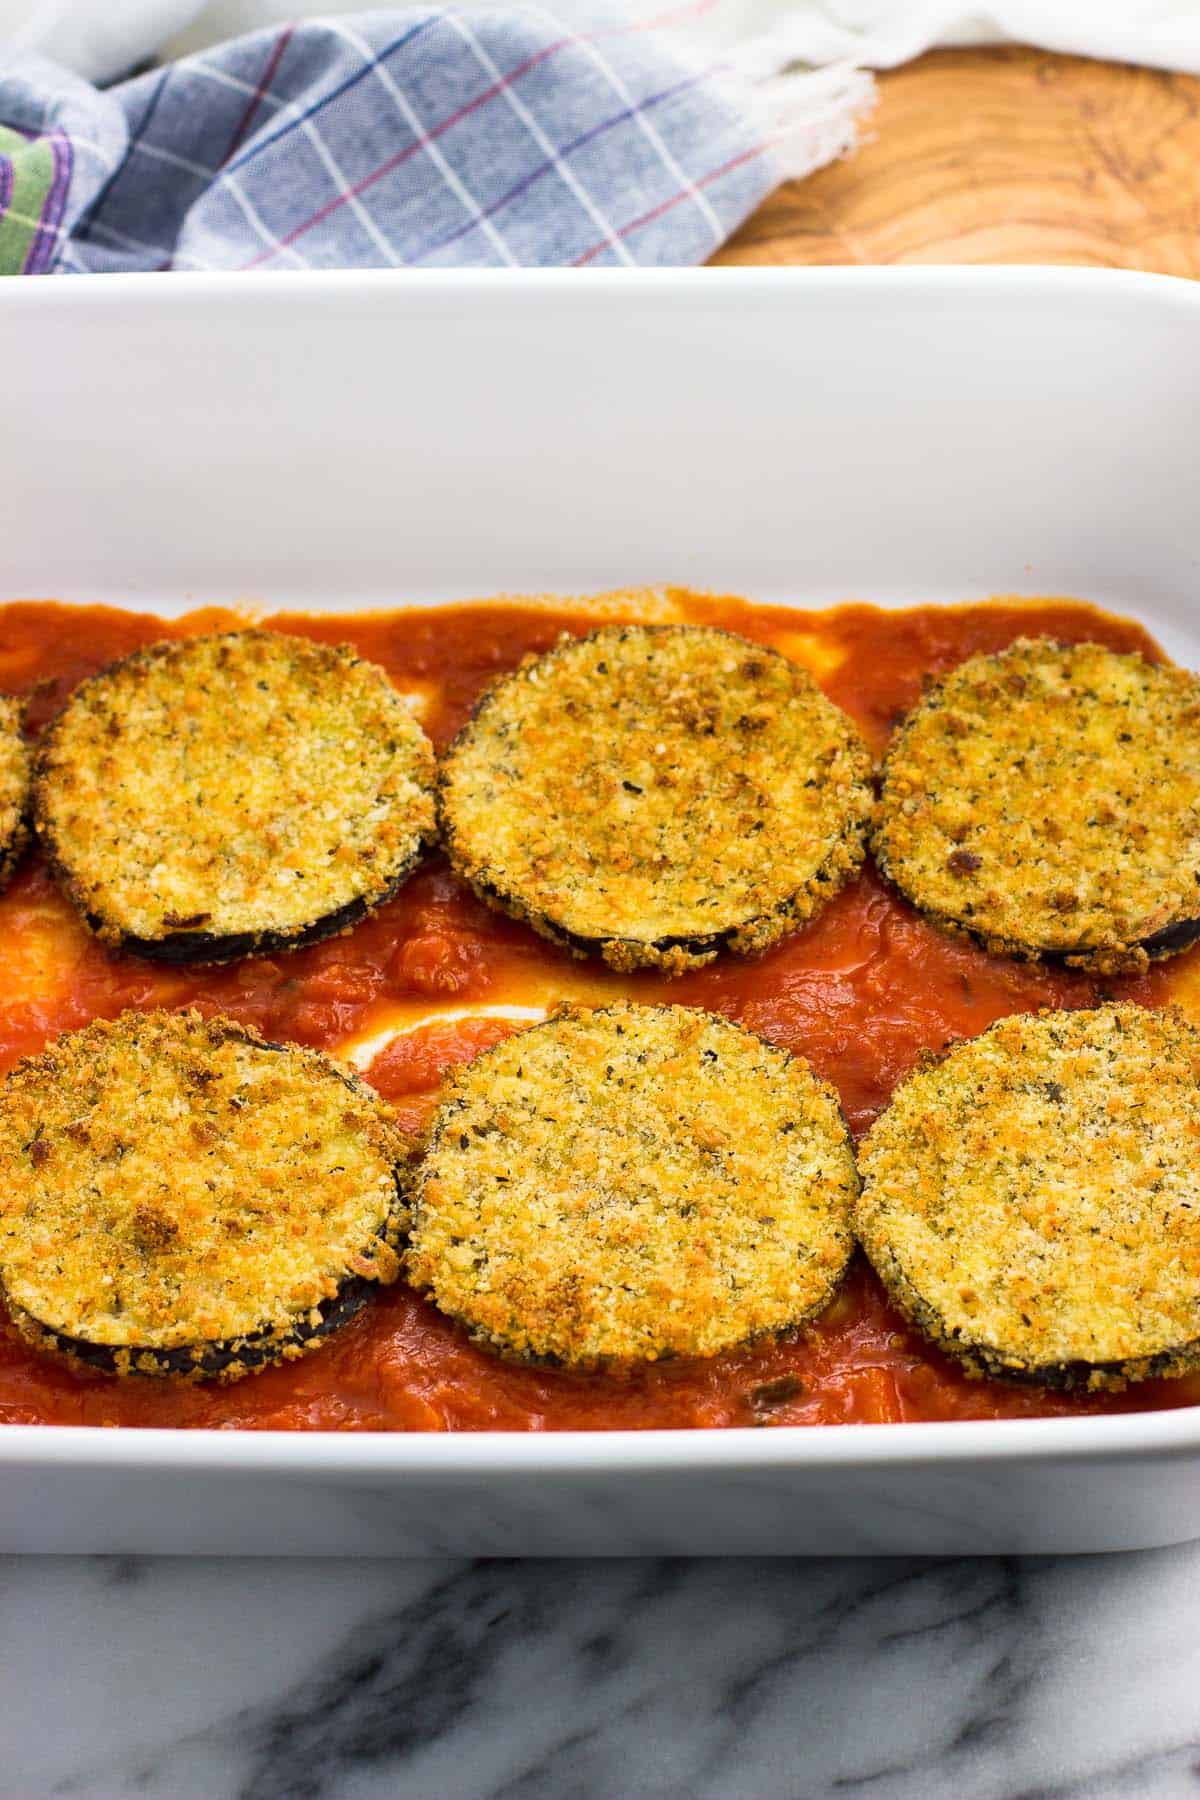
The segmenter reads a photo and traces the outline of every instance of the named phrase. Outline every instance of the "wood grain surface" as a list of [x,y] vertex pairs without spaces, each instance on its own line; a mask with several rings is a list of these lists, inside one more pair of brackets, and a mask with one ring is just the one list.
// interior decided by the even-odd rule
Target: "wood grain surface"
[[777,191],[714,259],[719,263],[758,264],[900,263],[1067,263],[1144,269],[1194,277],[1200,275],[1200,79],[1019,49],[935,52],[879,78],[880,104],[865,128],[869,141],[852,157]]

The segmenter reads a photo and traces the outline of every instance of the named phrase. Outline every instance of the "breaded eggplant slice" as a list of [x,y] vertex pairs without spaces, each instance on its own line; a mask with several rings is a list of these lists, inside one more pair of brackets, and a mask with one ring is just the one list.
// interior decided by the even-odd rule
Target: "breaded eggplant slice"
[[840,1282],[852,1249],[850,1210],[857,1183],[854,1157],[836,1094],[802,1062],[725,1019],[698,1010],[621,1004],[605,1010],[567,1010],[487,1051],[455,1075],[434,1118],[427,1153],[414,1179],[412,1233],[404,1264],[407,1278],[481,1343],[507,1357],[583,1369],[634,1364],[675,1356],[704,1357],[799,1326],[823,1310]]
[[16,697],[0,694],[0,891],[5,887],[13,874],[28,840],[27,818],[30,788],[30,755],[23,735],[24,703]]
[[855,1212],[856,1233],[894,1301],[919,1330],[974,1374],[1067,1389],[1121,1388],[1129,1381],[1184,1374],[1200,1366],[1200,1034],[1180,1013],[1122,1004],[1085,1011],[1013,1015],[906,1079],[859,1149],[862,1188]]
[[231,1380],[312,1349],[398,1272],[397,1243],[408,1222],[399,1173],[408,1147],[385,1106],[370,1090],[315,1051],[271,1044],[228,1019],[186,1014],[128,1012],[112,1023],[96,1022],[18,1065],[0,1087],[0,1288],[17,1328],[34,1345],[116,1373]]
[[776,653],[723,630],[694,626],[613,626],[559,645],[494,683],[444,757],[439,779],[439,815],[451,863],[481,897],[581,955],[598,953],[618,971],[653,965],[674,973],[706,963],[722,949],[759,953],[815,914],[859,866],[872,802],[870,754],[850,720],[823,695],[807,672]]
[[1093,644],[1065,645],[1043,640],[1019,640],[1003,653],[971,657],[928,693],[901,727],[886,755],[872,847],[882,872],[920,909],[945,929],[969,935],[991,951],[1027,958],[1048,957],[1104,974],[1144,969],[1150,960],[1180,951],[1200,936],[1200,680],[1189,672]]
[[56,874],[87,923],[104,941],[146,957],[169,962],[216,962],[302,946],[348,929],[396,892],[434,835],[433,748],[383,671],[350,650],[260,630],[156,644],[119,662],[77,687],[41,740],[34,776],[35,825]]

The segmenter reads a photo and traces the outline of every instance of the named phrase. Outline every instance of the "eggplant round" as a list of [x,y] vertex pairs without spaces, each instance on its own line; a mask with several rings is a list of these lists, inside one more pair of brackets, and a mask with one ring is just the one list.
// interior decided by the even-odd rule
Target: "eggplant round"
[[40,740],[33,782],[35,827],[57,877],[88,925],[104,942],[156,961],[212,963],[289,950],[349,929],[396,892],[435,835],[432,746],[382,669],[339,647],[265,631],[247,631],[161,643],[118,662],[78,687]]
[[871,848],[884,875],[933,922],[996,953],[1053,960],[1104,975],[1144,970],[1151,960],[1177,954],[1200,938],[1200,679],[1187,671],[1091,643],[1068,645],[1037,638],[964,662],[927,693],[898,731],[885,757]]
[[861,864],[872,798],[870,754],[851,721],[822,694],[808,673],[779,654],[726,631],[696,626],[612,626],[560,644],[493,683],[442,760],[437,794],[443,841],[453,866],[482,898],[580,955],[598,955],[621,972],[649,965],[673,974],[710,962],[722,949],[758,954],[819,911]]
[[894,1302],[928,1339],[976,1375],[1063,1389],[1120,1389],[1131,1381],[1186,1374],[1200,1365],[1200,1032],[1180,1014],[1125,1003],[1083,1011],[1014,1015],[920,1069],[901,1084],[859,1148],[861,1191],[855,1209],[856,1233]]
[[129,1012],[112,1022],[95,1022],[18,1065],[0,1086],[0,1292],[17,1328],[33,1345],[118,1374],[231,1379],[316,1348],[398,1272],[397,1248],[408,1221],[401,1180],[409,1146],[375,1093],[315,1051],[269,1043],[231,1020],[186,1014]]
[[853,1152],[836,1094],[800,1060],[725,1019],[696,1009],[621,1004],[598,1010],[568,1009],[504,1042],[455,1073],[434,1119],[425,1155],[413,1179],[411,1236],[404,1263],[407,1278],[481,1344],[512,1359],[586,1369],[710,1355],[803,1325],[832,1299],[851,1255],[850,1207],[857,1185]]

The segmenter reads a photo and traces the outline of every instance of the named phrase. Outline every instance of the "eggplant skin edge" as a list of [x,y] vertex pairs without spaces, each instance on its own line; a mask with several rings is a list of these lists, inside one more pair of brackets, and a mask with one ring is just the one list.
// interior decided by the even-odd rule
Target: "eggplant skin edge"
[[[172,932],[160,938],[148,939],[119,934],[97,913],[84,912],[85,922],[94,935],[125,954],[168,965],[221,965],[253,957],[296,951],[348,933],[397,895],[430,847],[424,841],[379,895],[356,898],[321,918],[288,931],[269,930],[215,936],[201,930]],[[55,860],[53,868],[59,882],[69,889],[69,876]]]
[[231,1340],[165,1350],[139,1346],[106,1346],[60,1334],[19,1309],[11,1308],[13,1322],[20,1335],[34,1348],[109,1375],[169,1378],[186,1382],[215,1381],[226,1384],[265,1368],[319,1349],[325,1340],[362,1311],[379,1284],[363,1276],[353,1276],[340,1286],[336,1294],[311,1313],[288,1329],[272,1329]]
[[491,909],[525,925],[579,960],[598,957],[620,974],[651,967],[670,975],[682,974],[709,964],[726,949],[740,955],[760,955],[813,918],[858,872],[864,856],[861,834],[837,841],[826,861],[797,893],[785,898],[771,912],[752,917],[703,935],[640,940],[626,937],[584,936],[572,932],[491,879],[488,871],[468,869],[465,858],[457,860],[452,827],[443,820],[443,841],[455,873]]
[[[203,895],[196,895],[196,929],[176,929],[154,920],[154,937],[141,937],[107,909],[103,890],[85,890],[60,842],[47,798],[51,786],[49,758],[56,731],[75,701],[88,689],[103,684],[133,664],[150,665],[166,654],[233,639],[270,639],[273,645],[292,642],[286,635],[248,628],[204,638],[166,639],[111,662],[75,686],[42,734],[33,756],[29,787],[29,826],[55,881],[87,928],[108,948],[167,964],[219,964],[306,947],[347,932],[395,896],[438,839],[433,814],[434,751],[418,725],[417,736],[428,756],[428,770],[414,777],[428,801],[428,817],[412,821],[400,862],[381,872],[371,863],[367,890],[322,915],[277,927],[267,920],[259,928],[216,935],[204,930]],[[343,646],[324,646],[303,640],[306,649],[325,651],[355,667],[376,667]],[[374,670],[386,682],[383,670]]]
[[[30,842],[32,834],[32,760],[28,741],[24,736],[25,700],[0,693],[0,734],[11,735],[10,742],[17,745],[17,766],[1,784],[4,790],[0,795],[0,813],[8,816],[8,829],[0,838],[0,892],[4,891],[14,875]],[[0,743],[0,755],[6,746]]]
[[[1078,703],[1098,698],[1088,691],[1111,663],[1136,672],[1140,687],[1134,720],[1154,707],[1156,719],[1186,738],[1180,763],[1195,762],[1196,721],[1200,716],[1200,677],[1169,663],[1149,662],[1140,652],[1112,650],[1103,644],[1022,636],[1001,650],[974,654],[936,679],[897,724],[879,768],[879,799],[868,846],[882,876],[932,927],[992,954],[1102,976],[1144,973],[1152,962],[1179,954],[1200,940],[1200,869],[1190,865],[1191,830],[1179,841],[1170,900],[1161,907],[1156,888],[1136,898],[1118,926],[1108,906],[1083,940],[1072,945],[1059,917],[1048,927],[1045,901],[1017,906],[1006,886],[1000,902],[991,894],[982,908],[965,888],[962,905],[945,890],[941,865],[931,866],[932,846],[948,847],[958,839],[927,822],[903,826],[905,797],[913,790],[966,799],[955,756],[929,734],[940,720],[953,737],[993,738],[1007,750],[1027,752],[1031,746],[1023,730],[1010,744],[1001,688],[1023,696],[1030,681],[1040,682],[1045,661],[1068,661]],[[993,835],[997,823],[985,797],[970,799],[968,846],[980,847],[974,834],[980,824]],[[1105,848],[1084,838],[1074,845],[1075,855],[1104,865]],[[1137,907],[1143,920],[1157,911],[1169,921],[1137,937]],[[1139,748],[1143,758],[1163,756],[1155,741]],[[1063,773],[1069,787],[1073,776],[1069,759]],[[1115,745],[1106,747],[1114,758],[1125,753]]]
[[[711,931],[694,934],[671,933],[658,938],[636,938],[615,933],[576,933],[497,874],[490,862],[465,844],[449,799],[450,773],[457,750],[471,739],[503,692],[532,666],[546,665],[593,639],[693,633],[724,638],[748,651],[770,656],[786,664],[792,660],[770,647],[753,643],[727,628],[694,624],[644,625],[628,622],[595,627],[578,638],[566,633],[547,650],[492,678],[476,697],[456,735],[439,756],[434,791],[439,844],[455,875],[493,910],[530,927],[536,934],[582,960],[598,957],[618,974],[652,968],[674,977],[707,965],[727,950],[742,956],[759,956],[812,920],[859,872],[867,852],[870,809],[850,819],[829,840],[825,857],[797,889],[772,903],[766,912],[751,912]],[[873,762],[865,744],[859,744],[868,767]],[[873,770],[863,778],[873,791]]]
[[996,936],[973,928],[967,921],[924,908],[909,896],[892,874],[876,847],[873,854],[877,869],[897,895],[925,921],[946,936],[969,943],[989,955],[1009,957],[1018,961],[1065,968],[1102,977],[1144,973],[1152,962],[1171,958],[1200,942],[1200,917],[1180,919],[1129,945],[1113,944],[1050,949],[1009,938]]
[[1122,1392],[1130,1383],[1181,1377],[1200,1370],[1200,1338],[1140,1357],[1092,1363],[1080,1360],[1042,1365],[1028,1363],[992,1347],[969,1340],[948,1327],[938,1312],[918,1293],[893,1256],[873,1252],[867,1257],[896,1308],[936,1350],[958,1361],[971,1379],[998,1381],[1064,1392]]
[[22,817],[0,850],[0,893],[6,889],[15,873],[30,839],[30,832],[27,819]]
[[1139,947],[1150,959],[1172,955],[1187,949],[1200,940],[1200,917],[1179,921],[1159,930],[1142,940]]
[[[486,1097],[497,1059],[514,1046],[579,1020],[615,1020],[619,1030],[640,1027],[652,1014],[668,1030],[674,1015],[689,1014],[694,1021],[729,1032],[732,1039],[757,1040],[759,1055],[782,1059],[782,1066],[814,1081],[817,1107],[825,1114],[835,1141],[849,1153],[848,1201],[857,1193],[858,1180],[850,1133],[837,1091],[813,1072],[803,1057],[718,1014],[667,1002],[618,1001],[597,1007],[562,1003],[550,1016],[476,1057],[457,1071],[443,1092],[437,1112],[429,1127],[421,1161],[408,1171],[412,1218],[407,1257],[402,1259],[402,1278],[464,1332],[470,1341],[511,1366],[564,1370],[575,1373],[624,1373],[646,1362],[642,1351],[612,1345],[582,1351],[539,1347],[516,1308],[505,1331],[472,1315],[470,1287],[448,1293],[444,1255],[421,1242],[426,1217],[425,1177],[437,1174],[437,1158],[447,1152],[452,1160],[474,1100]],[[855,1249],[848,1222],[842,1234],[833,1216],[824,1226],[839,1251],[826,1265],[827,1280],[823,1288],[790,1317],[754,1327],[717,1349],[656,1343],[652,1360],[663,1364],[694,1355],[732,1354],[755,1344],[777,1342],[800,1331],[821,1316],[839,1291]],[[509,1164],[524,1167],[529,1152],[513,1149]],[[544,1074],[531,1080],[535,1092],[556,1078]],[[561,1250],[550,1246],[545,1253],[566,1267]],[[602,1058],[590,1077],[603,1087]],[[691,1296],[682,1310],[699,1318]],[[745,1285],[752,1286],[758,1277],[749,1275]],[[423,1257],[424,1270],[413,1266]],[[479,1095],[470,1091],[482,1081]]]
[[[263,1369],[319,1350],[327,1339],[364,1309],[384,1283],[370,1277],[351,1275],[340,1284],[335,1294],[287,1326],[268,1328],[232,1339],[170,1349],[141,1346],[102,1345],[59,1332],[2,1296],[16,1332],[35,1350],[99,1372],[124,1378],[142,1376],[194,1383],[206,1381],[228,1384]],[[407,1236],[408,1195],[405,1171],[398,1165],[393,1172],[394,1201],[380,1234],[398,1252]],[[330,1063],[330,1072],[352,1093],[372,1092],[360,1078]],[[262,1050],[287,1054],[297,1046],[253,1036]]]

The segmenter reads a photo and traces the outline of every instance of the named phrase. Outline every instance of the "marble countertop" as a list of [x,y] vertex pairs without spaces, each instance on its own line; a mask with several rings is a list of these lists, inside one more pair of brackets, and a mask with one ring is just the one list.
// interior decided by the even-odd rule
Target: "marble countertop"
[[37,1558],[0,1560],[0,1610],[4,1619],[0,1785],[5,1800],[377,1800],[858,1800],[1167,1800],[1200,1794],[1200,1543],[1182,1548],[1107,1558],[951,1561],[278,1562]]

